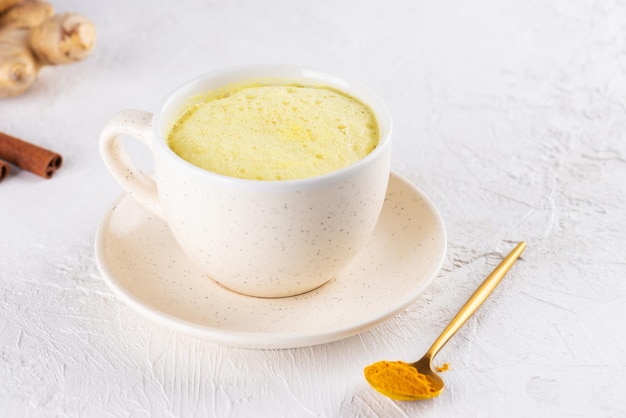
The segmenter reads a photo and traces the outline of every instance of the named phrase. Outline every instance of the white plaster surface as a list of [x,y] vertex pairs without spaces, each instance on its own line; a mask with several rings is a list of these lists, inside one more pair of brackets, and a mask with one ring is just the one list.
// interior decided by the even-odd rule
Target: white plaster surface
[[[71,66],[44,69],[36,86],[24,96],[0,101],[0,130],[61,152],[65,166],[49,181],[16,169],[0,186],[0,411],[2,417],[108,417],[112,416],[153,417],[389,417],[626,417],[626,157],[626,2],[605,0],[475,1],[218,1],[153,2],[148,0],[97,2],[58,0],[56,10],[81,12],[96,22],[99,42],[93,58]],[[317,68],[360,80],[380,94],[390,107],[395,123],[393,168],[426,192],[441,212],[448,230],[448,252],[443,268],[431,287],[405,312],[357,336],[319,346],[284,350],[253,350],[220,346],[155,325],[122,303],[104,283],[96,267],[93,240],[100,219],[121,191],[99,159],[97,137],[106,120],[117,110],[130,107],[153,111],[171,90],[188,79],[217,68],[260,62],[288,62]],[[375,393],[362,378],[362,367],[380,359],[418,359],[473,290],[518,240],[527,240],[528,249],[487,303],[440,353],[435,362],[451,365],[444,375],[448,390],[432,401],[413,403],[394,402]],[[131,150],[148,170],[147,153],[139,146]]]

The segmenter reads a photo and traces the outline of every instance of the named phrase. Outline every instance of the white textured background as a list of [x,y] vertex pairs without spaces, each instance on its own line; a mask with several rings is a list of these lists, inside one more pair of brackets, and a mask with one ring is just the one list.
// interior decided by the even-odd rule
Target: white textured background
[[[17,170],[0,185],[0,415],[8,417],[35,416],[229,417],[248,416],[312,417],[393,416],[448,417],[626,417],[626,238],[626,3],[606,0],[480,1],[199,1],[155,2],[149,0],[97,2],[58,0],[56,10],[82,12],[97,25],[99,41],[94,57],[76,65],[43,70],[36,86],[26,96],[0,101],[0,130],[62,152],[65,166],[49,182]],[[448,256],[436,281],[410,309],[368,332],[345,340],[311,348],[260,351],[222,347],[173,332],[149,322],[117,300],[98,275],[93,252],[93,238],[100,219],[121,190],[105,170],[96,148],[100,129],[113,112],[130,106],[155,112],[162,98],[181,82],[216,68],[260,62],[285,62],[306,65],[358,79],[378,92],[389,104],[396,124],[393,169],[412,180],[432,198],[445,219],[449,237]],[[362,377],[362,367],[379,359],[418,359],[477,285],[518,239],[528,241],[528,250],[486,304],[435,359],[452,367],[444,376],[448,389],[438,399],[419,403],[397,403],[371,391]]]

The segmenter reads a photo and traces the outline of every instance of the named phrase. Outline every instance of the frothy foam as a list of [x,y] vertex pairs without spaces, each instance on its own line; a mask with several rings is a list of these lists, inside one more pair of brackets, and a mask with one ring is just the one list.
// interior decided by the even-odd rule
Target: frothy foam
[[171,149],[182,158],[193,164],[206,170],[233,177],[262,180],[286,180],[312,177],[329,173],[353,164],[368,155],[378,144],[380,135],[377,121],[370,108],[356,99],[329,88],[288,85],[240,87],[231,92],[210,94],[202,101],[190,107],[174,125],[168,135],[168,143]]

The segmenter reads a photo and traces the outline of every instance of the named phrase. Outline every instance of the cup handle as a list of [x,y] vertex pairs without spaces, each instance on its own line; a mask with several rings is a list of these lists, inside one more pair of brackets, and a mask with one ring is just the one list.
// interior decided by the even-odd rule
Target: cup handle
[[107,122],[100,136],[99,148],[101,156],[106,166],[113,176],[126,192],[139,203],[159,217],[164,218],[163,209],[159,200],[158,190],[155,181],[141,170],[134,164],[121,143],[120,136],[126,135],[140,141],[153,152],[154,137],[152,131],[153,113],[138,110],[131,109],[118,112]]

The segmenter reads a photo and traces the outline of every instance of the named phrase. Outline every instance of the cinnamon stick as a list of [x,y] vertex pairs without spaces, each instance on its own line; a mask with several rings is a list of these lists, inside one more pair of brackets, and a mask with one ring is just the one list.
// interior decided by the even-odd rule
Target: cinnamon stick
[[9,164],[6,161],[0,160],[0,182],[9,174],[10,168]]
[[25,141],[0,132],[0,158],[1,158],[21,168],[29,171],[44,178],[51,178],[55,171],[60,168],[62,161],[62,156],[54,152]]

